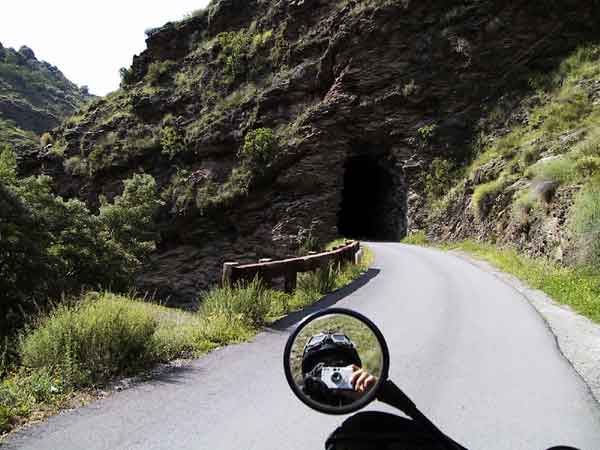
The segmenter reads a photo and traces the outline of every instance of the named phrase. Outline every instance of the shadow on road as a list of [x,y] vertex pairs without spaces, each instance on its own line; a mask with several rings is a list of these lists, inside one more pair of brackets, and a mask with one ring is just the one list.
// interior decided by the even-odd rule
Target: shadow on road
[[312,305],[290,314],[269,326],[265,330],[283,331],[296,324],[309,315],[315,312],[331,307],[366,284],[380,273],[379,269],[371,268],[361,276],[349,284],[326,296]]

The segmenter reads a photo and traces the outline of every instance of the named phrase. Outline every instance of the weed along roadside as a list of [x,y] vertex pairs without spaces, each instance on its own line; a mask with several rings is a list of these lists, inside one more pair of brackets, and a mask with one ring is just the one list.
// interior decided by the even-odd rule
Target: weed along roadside
[[[251,280],[225,284],[212,290],[205,295],[198,310],[194,312],[186,312],[107,292],[90,292],[77,299],[62,304],[49,313],[38,318],[21,334],[17,346],[19,363],[7,370],[7,376],[0,382],[0,433],[5,434],[31,421],[37,421],[60,410],[97,397],[97,391],[120,377],[140,374],[157,364],[183,358],[196,358],[218,347],[251,339],[265,326],[292,312],[314,303],[325,295],[346,285],[367,270],[373,258],[369,248],[362,247],[362,256],[358,262],[332,257],[326,264],[314,267],[311,271],[298,273],[296,289],[291,292],[275,291],[263,277],[254,276]],[[336,255],[342,241],[337,241],[328,247],[337,248],[327,254]]]

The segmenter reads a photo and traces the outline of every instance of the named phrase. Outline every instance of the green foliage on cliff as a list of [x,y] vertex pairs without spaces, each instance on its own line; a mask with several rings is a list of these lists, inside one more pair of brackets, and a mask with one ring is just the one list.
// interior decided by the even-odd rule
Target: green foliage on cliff
[[165,125],[161,130],[160,142],[162,149],[162,153],[168,156],[172,159],[177,155],[185,150],[185,143],[183,138],[174,126],[170,125]]
[[217,41],[221,48],[221,53],[220,58],[224,65],[224,69],[225,81],[229,83],[234,81],[247,71],[247,60],[251,59],[257,51],[266,45],[271,38],[273,33],[270,29],[263,32],[254,32],[244,29],[236,32],[224,32],[217,35]]
[[248,132],[245,137],[244,144],[239,153],[240,157],[252,163],[254,166],[263,167],[269,164],[275,156],[276,148],[276,138],[272,129],[266,128],[261,128]]
[[484,219],[492,208],[493,204],[497,197],[503,190],[518,178],[514,176],[502,176],[500,178],[478,186],[474,191],[472,199],[472,204],[475,209],[475,213],[479,219]]
[[166,61],[156,61],[150,64],[145,78],[148,83],[152,85],[157,85],[164,81],[167,77],[171,70],[174,63],[168,60]]
[[444,195],[452,185],[453,182],[456,178],[455,169],[451,161],[440,158],[435,158],[431,164],[431,168],[426,175],[425,180],[425,192],[430,202],[432,203]]

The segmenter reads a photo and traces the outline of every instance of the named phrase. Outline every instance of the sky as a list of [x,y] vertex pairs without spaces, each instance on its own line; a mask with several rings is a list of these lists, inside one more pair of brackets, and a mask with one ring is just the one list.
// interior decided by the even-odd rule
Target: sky
[[33,50],[38,60],[44,60],[57,67],[75,84],[88,86],[92,94],[104,95],[117,89],[120,81],[119,68],[130,66],[134,54],[138,54],[146,48],[144,31],[149,28],[160,26],[167,22],[181,19],[188,13],[206,6],[210,0],[169,0],[165,1],[115,0],[94,1],[90,0],[14,0],[3,6],[0,16],[0,42],[3,46],[18,49],[25,44]]

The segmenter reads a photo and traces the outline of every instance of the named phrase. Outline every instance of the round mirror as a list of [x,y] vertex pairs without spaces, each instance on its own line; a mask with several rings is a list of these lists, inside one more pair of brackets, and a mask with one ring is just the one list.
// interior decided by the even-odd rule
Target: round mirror
[[389,353],[383,336],[377,327],[366,317],[354,311],[337,308],[332,308],[311,315],[300,324],[288,339],[284,354],[284,368],[288,382],[296,395],[306,404],[319,411],[331,414],[347,414],[362,408],[376,397],[379,387],[387,378],[389,363]]

